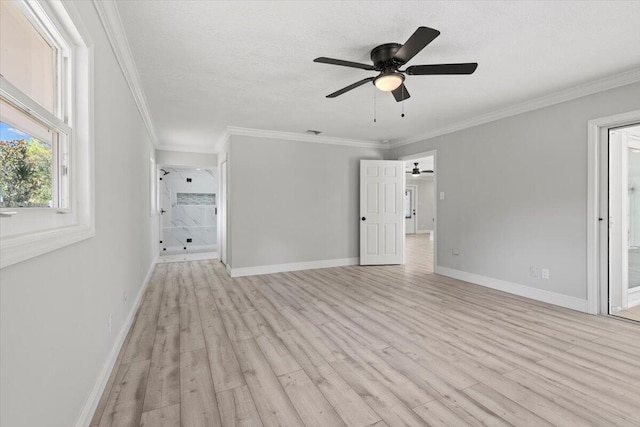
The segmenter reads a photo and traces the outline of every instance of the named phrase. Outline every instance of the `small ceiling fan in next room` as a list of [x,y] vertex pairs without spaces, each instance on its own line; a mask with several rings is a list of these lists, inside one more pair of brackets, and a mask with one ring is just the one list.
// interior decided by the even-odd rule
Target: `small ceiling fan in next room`
[[410,76],[419,75],[442,75],[471,74],[477,69],[478,63],[467,63],[416,65],[401,69],[406,64],[417,54],[437,37],[439,37],[440,31],[427,27],[419,27],[407,41],[404,45],[396,43],[388,43],[377,46],[371,52],[372,65],[324,57],[315,58],[314,62],[343,66],[378,72],[377,76],[366,78],[327,95],[327,98],[334,98],[365,84],[371,81],[380,91],[391,92],[397,102],[407,99],[411,96],[404,84],[405,74]]
[[420,164],[417,161],[416,163],[415,161],[413,170],[405,172],[412,175],[410,176],[416,177],[420,176],[423,173],[432,173],[435,171],[431,170],[420,170],[418,165]]

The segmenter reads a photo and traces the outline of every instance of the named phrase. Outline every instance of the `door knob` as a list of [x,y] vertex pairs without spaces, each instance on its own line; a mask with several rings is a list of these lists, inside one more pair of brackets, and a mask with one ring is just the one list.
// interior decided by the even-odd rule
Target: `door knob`
[[160,213],[163,214],[167,211],[163,209],[161,209]]
[[366,217],[363,217],[361,218],[363,222],[364,221],[366,220]]

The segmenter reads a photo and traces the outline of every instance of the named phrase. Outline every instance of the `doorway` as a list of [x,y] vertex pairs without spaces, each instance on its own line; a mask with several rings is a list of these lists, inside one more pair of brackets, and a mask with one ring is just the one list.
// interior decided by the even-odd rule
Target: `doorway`
[[433,272],[435,267],[436,229],[436,151],[421,153],[399,159],[404,161],[405,169],[405,228],[406,232],[405,247],[406,260],[407,264],[424,266],[428,272]]
[[217,258],[217,241],[218,189],[216,172],[215,168],[201,168],[163,165],[158,168],[160,218],[160,235],[159,262],[169,262],[211,259]]
[[608,134],[608,244],[609,296],[609,314],[631,320],[640,321],[640,180],[640,122],[632,125],[610,128]]

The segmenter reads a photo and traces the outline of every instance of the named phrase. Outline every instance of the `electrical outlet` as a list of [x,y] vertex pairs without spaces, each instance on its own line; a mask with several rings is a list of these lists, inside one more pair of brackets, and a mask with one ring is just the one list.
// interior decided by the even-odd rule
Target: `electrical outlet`
[[454,255],[458,255],[460,254],[460,250],[457,248],[453,248],[452,250],[452,254]]
[[112,331],[112,315],[110,314],[108,318],[108,328],[110,334]]
[[546,280],[550,279],[550,270],[546,268],[542,268],[541,271],[541,277]]
[[440,192],[439,196],[440,200],[445,200],[445,192]]
[[123,301],[126,306],[127,300],[127,293],[125,290],[123,293]]
[[530,266],[530,277],[532,278],[536,278],[540,277],[539,268],[539,267],[534,266]]

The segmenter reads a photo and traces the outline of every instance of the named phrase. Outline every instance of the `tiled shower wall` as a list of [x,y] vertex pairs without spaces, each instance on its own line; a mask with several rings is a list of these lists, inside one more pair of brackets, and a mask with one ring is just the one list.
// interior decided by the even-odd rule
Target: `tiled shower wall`
[[168,254],[187,251],[214,251],[217,246],[217,226],[216,203],[217,181],[215,171],[203,169],[201,170],[164,167],[164,170],[170,173],[162,176],[161,187],[162,192],[161,203],[165,212],[162,217],[162,248],[161,253]]

